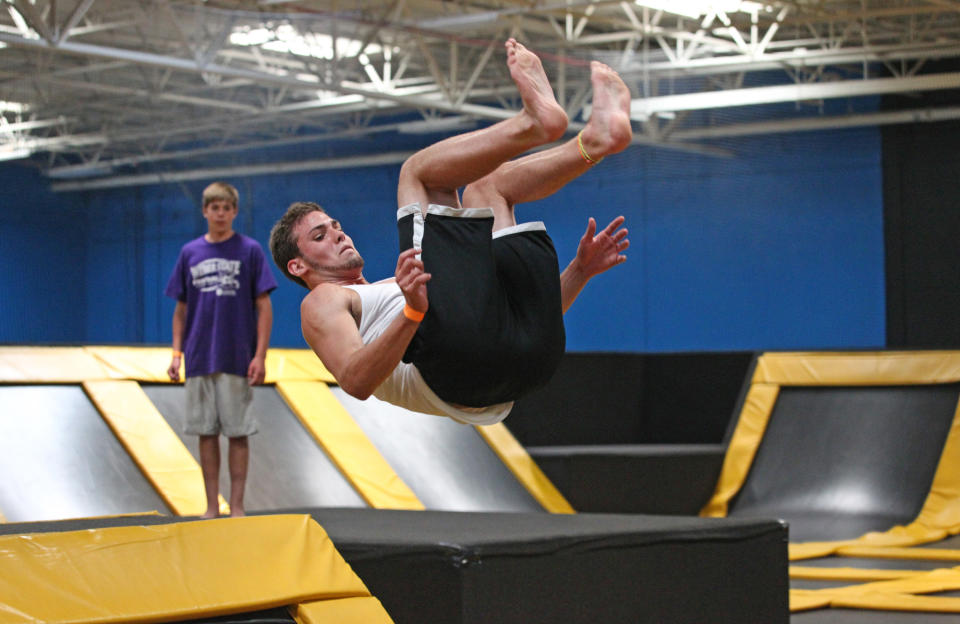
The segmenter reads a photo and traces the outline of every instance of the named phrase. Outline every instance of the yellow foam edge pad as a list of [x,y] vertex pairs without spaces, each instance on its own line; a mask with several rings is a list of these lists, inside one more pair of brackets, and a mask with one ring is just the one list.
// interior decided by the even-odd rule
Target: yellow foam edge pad
[[788,596],[789,602],[789,611],[794,612],[826,608],[830,607],[831,601],[829,596],[817,592],[820,590],[803,590],[791,589]]
[[[124,379],[145,382],[170,383],[167,371],[171,361],[171,349],[165,347],[111,346],[93,346],[80,347],[0,346],[0,383],[80,383],[91,380]],[[266,357],[266,384],[284,380],[315,380],[333,383],[334,379],[312,351],[305,349],[268,349]],[[185,375],[182,364],[180,378]]]
[[122,622],[158,622],[225,615],[320,600],[370,596],[369,591],[336,550],[323,528],[307,515],[277,515],[186,522],[163,525],[106,528],[70,532],[27,534],[0,538],[0,620],[7,623],[34,622],[82,622],[94,624]]
[[287,609],[298,624],[392,624],[393,621],[384,609],[381,603],[375,597],[356,597],[303,603]]
[[878,569],[870,569],[847,567],[834,568],[826,567],[802,566],[789,566],[789,578],[807,580],[846,581],[857,581],[861,582],[899,579],[926,573],[928,571],[922,570]]
[[548,512],[554,513],[573,514],[575,510],[533,460],[523,447],[502,423],[491,425],[474,427],[477,431],[525,488]]
[[397,474],[330,390],[326,383],[315,381],[281,381],[276,384],[277,389],[290,408],[357,492],[371,507],[383,509],[409,509],[424,510],[423,504]]
[[882,610],[960,612],[960,598],[915,595],[959,590],[960,586],[960,570],[952,568],[944,568],[891,580],[879,581],[842,587],[816,590],[790,590],[790,610],[794,611],[830,607],[839,607]]
[[758,358],[751,382],[796,386],[819,385],[898,385],[951,383],[960,381],[960,351],[882,351],[878,352],[815,352],[765,353]]
[[[88,381],[83,383],[83,388],[117,438],[173,513],[182,516],[200,515],[206,511],[206,499],[201,468],[180,439],[156,408],[136,381]],[[220,500],[220,513],[229,514],[229,507],[221,495]]]
[[308,349],[268,349],[266,357],[266,372],[265,383],[276,383],[280,381],[305,381],[309,380],[336,383],[334,376],[327,370],[313,351]]
[[875,594],[862,596],[842,596],[831,601],[831,606],[839,608],[853,608],[875,610],[925,612],[954,613],[960,613],[960,598],[954,597],[922,596],[907,594],[890,594],[882,595]]
[[929,561],[953,561],[960,562],[960,550],[954,549],[921,548],[857,546],[850,545],[839,548],[836,554],[840,556],[849,557],[908,560]]
[[102,379],[107,378],[106,372],[98,361],[81,347],[47,347],[9,346],[0,348],[0,382],[7,383],[78,383],[88,379]]
[[726,517],[729,503],[745,482],[757,450],[763,438],[770,416],[779,393],[779,386],[761,383],[753,383],[748,391],[738,421],[724,457],[720,475],[712,497],[700,512],[701,517]]

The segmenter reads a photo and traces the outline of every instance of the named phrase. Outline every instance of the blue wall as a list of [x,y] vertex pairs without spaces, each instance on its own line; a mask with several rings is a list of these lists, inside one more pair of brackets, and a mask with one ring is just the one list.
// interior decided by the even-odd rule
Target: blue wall
[[[519,210],[521,220],[545,220],[564,264],[570,259],[590,215],[602,223],[624,213],[632,242],[628,262],[591,282],[567,317],[569,351],[651,351],[862,348],[885,346],[884,268],[880,136],[876,128],[743,139],[724,146],[736,154],[728,159],[637,146],[608,160],[551,198]],[[0,255],[3,265],[0,342],[169,343],[172,303],[161,294],[181,244],[206,230],[199,208],[200,191],[209,182],[51,195],[42,180],[11,164],[1,169]],[[367,260],[366,277],[372,281],[393,273],[397,237],[393,217],[398,166],[230,180],[241,192],[241,213],[235,228],[266,243],[270,226],[291,201],[316,200],[341,220]],[[272,345],[303,347],[297,310],[304,291],[275,272],[281,285],[273,297],[275,319]]]
[[81,342],[85,340],[85,322],[86,288],[80,272],[85,260],[87,227],[84,214],[78,207],[77,198],[52,194],[46,190],[47,184],[34,170],[21,167],[8,166],[0,168],[0,342],[33,342],[56,343]]

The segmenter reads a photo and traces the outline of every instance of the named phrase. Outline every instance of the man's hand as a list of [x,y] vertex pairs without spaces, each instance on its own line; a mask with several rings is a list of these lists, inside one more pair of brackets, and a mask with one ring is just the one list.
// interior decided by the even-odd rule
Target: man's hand
[[431,275],[425,272],[423,262],[416,257],[420,250],[412,247],[399,255],[395,274],[396,282],[404,295],[407,305],[420,312],[426,312],[429,306],[426,283],[431,279]]
[[593,217],[589,218],[587,229],[579,243],[576,256],[573,262],[587,280],[626,260],[626,256],[621,254],[629,247],[629,241],[626,237],[628,233],[627,228],[620,228],[626,219],[620,215],[612,221],[600,232],[596,234],[596,223]]
[[596,223],[593,217],[589,219],[587,229],[579,243],[576,256],[560,275],[562,307],[564,314],[568,310],[588,281],[593,277],[626,260],[626,256],[620,254],[629,247],[629,242],[626,238],[628,232],[626,228],[619,229],[626,219],[622,216],[618,216],[599,233],[596,233]]
[[181,356],[175,354],[172,358],[170,366],[168,368],[167,372],[170,379],[175,382],[179,381],[180,375],[179,375],[181,364]]
[[254,386],[262,384],[265,378],[265,358],[255,356],[251,361],[248,367],[247,376],[248,382],[250,386]]

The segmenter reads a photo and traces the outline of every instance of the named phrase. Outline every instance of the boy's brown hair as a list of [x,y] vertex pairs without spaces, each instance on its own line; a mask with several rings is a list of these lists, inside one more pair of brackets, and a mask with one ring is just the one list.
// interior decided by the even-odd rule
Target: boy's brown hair
[[217,181],[207,186],[204,190],[202,196],[202,207],[206,207],[211,202],[217,200],[224,200],[232,203],[235,208],[238,207],[239,194],[236,188],[229,183]]

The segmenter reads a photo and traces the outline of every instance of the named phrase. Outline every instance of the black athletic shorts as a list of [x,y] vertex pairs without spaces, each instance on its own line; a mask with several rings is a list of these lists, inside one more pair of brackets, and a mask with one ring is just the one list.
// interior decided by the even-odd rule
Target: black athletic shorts
[[398,226],[401,251],[418,246],[427,272],[433,274],[427,288],[430,307],[402,360],[414,363],[431,389],[445,402],[477,408],[512,401],[545,384],[552,377],[565,350],[565,342],[558,262],[554,246],[542,223],[529,223],[501,230],[492,236],[493,216],[492,209],[458,209],[430,204],[424,220],[418,203],[398,210]]

